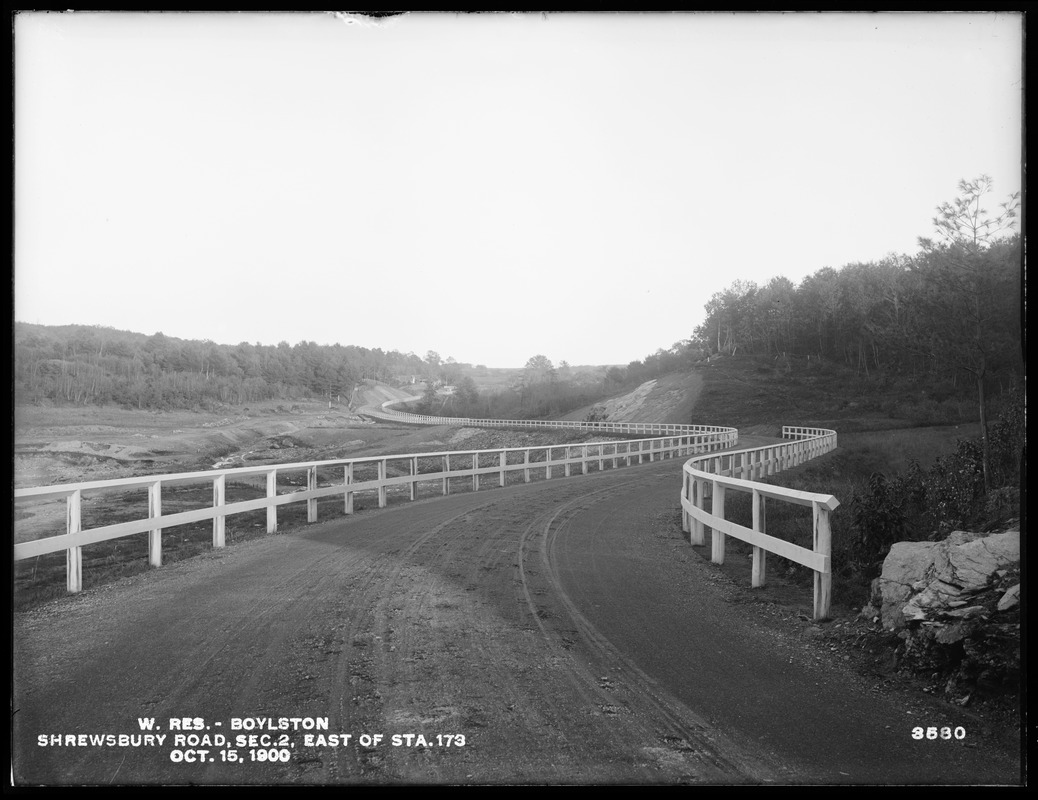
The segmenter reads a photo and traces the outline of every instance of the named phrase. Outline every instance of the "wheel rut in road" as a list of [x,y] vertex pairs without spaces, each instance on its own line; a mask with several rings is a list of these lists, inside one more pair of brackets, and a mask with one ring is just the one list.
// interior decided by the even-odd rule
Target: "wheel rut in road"
[[[922,782],[1012,782],[1014,761],[961,747],[912,742],[909,731],[918,709],[867,696],[837,664],[808,664],[799,643],[755,618],[751,607],[731,605],[726,581],[680,534],[679,459],[397,505],[243,543],[14,615],[14,776],[25,784],[652,783],[885,782],[914,775]],[[132,733],[145,715],[167,730],[170,718],[197,717],[226,726],[231,717],[328,717],[332,733],[352,734],[350,744],[305,743],[301,734],[288,733],[292,756],[288,763],[173,763],[168,748],[48,748],[35,745],[39,734]],[[432,745],[392,747],[388,736],[422,733]],[[953,718],[935,703],[925,710],[936,725]],[[439,744],[437,736],[465,736],[465,746]],[[359,745],[360,734],[386,735],[380,744]]]
[[[520,562],[524,594],[546,644],[561,659],[571,657],[579,646],[579,669],[570,669],[569,678],[585,704],[615,718],[616,723],[606,730],[619,746],[640,738],[634,734],[635,727],[652,728],[641,733],[641,740],[655,742],[642,747],[644,753],[662,763],[682,769],[681,778],[720,783],[776,780],[782,770],[762,762],[710,727],[686,707],[661,694],[659,686],[604,636],[584,615],[566,591],[558,573],[554,550],[569,521],[594,509],[597,503],[618,491],[642,491],[653,476],[601,488],[542,513],[527,526],[520,539]],[[573,628],[550,627],[546,621],[557,618]],[[529,569],[528,563],[536,563],[537,570]]]

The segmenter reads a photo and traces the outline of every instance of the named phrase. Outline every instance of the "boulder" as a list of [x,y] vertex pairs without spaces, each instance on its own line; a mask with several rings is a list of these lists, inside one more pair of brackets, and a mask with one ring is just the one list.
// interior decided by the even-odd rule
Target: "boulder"
[[942,582],[960,587],[963,592],[975,592],[986,588],[997,571],[1020,560],[1020,535],[1018,530],[984,536],[955,532],[946,539],[937,550],[934,563],[935,577]]
[[881,575],[873,583],[872,597],[862,614],[879,617],[885,629],[895,632],[901,643],[895,652],[897,669],[944,680],[946,697],[965,706],[978,691],[980,696],[1016,691],[1019,683],[1020,631],[1020,532],[1010,531],[988,535],[957,531],[941,542],[905,542],[894,544],[885,560]]
[[927,577],[931,574],[939,542],[898,542],[892,546],[884,562],[881,576],[873,581],[870,605],[878,611],[884,628],[894,631],[903,621],[902,607],[918,586],[925,586]]
[[997,611],[1002,612],[1012,609],[1020,603],[1020,583],[1017,584],[1008,589],[999,601],[997,605]]
[[904,604],[900,610],[901,619],[905,621],[919,621],[937,616],[942,613],[949,614],[954,609],[960,608],[966,604],[959,587],[938,580],[934,580]]
[[[957,531],[941,542],[900,542],[893,545],[884,562],[880,577],[873,581],[870,602],[862,613],[877,612],[884,628],[895,631],[907,623],[940,618],[963,618],[967,613],[961,609],[970,604],[975,595],[985,590],[1006,573],[1006,568],[1018,564],[1020,559],[1020,531],[1010,531],[988,535]],[[1013,607],[1012,599],[1003,598],[1007,605],[999,611]]]

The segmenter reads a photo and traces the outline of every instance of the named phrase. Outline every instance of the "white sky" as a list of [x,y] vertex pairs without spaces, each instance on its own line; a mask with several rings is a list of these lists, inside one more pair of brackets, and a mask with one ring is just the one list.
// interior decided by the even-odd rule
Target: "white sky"
[[411,15],[373,23],[326,14],[22,13],[15,20],[15,320],[45,324],[89,324],[226,343],[338,342],[505,367],[521,366],[535,353],[576,364],[628,363],[691,335],[710,296],[737,280],[801,279],[821,268],[917,251],[916,237],[931,235],[935,206],[956,196],[958,180],[988,174],[996,181],[992,207],[1021,186],[1022,22],[1019,14],[735,14]]

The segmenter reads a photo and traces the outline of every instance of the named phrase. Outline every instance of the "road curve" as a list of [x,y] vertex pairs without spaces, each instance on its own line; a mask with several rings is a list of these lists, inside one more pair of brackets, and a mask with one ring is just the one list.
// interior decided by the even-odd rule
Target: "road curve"
[[[680,529],[680,459],[618,470],[425,500],[320,523],[207,554],[14,615],[13,773],[16,784],[564,783],[920,783],[1013,784],[1019,782],[1019,755],[975,746],[972,718],[943,704],[871,692],[839,661],[820,657],[744,605],[730,603],[730,581],[689,546]],[[329,733],[350,734],[350,742],[306,741],[303,731],[278,732],[291,756],[286,763],[254,760],[268,748],[234,744],[233,718],[328,718]],[[204,720],[208,735],[225,734],[231,743],[207,748],[203,763],[174,762],[170,719]],[[164,744],[132,746],[64,743],[75,734],[141,734],[139,718],[154,719]],[[913,741],[916,725],[963,726],[966,741]],[[424,746],[392,745],[391,735],[424,735]],[[362,745],[363,734],[387,737]]]

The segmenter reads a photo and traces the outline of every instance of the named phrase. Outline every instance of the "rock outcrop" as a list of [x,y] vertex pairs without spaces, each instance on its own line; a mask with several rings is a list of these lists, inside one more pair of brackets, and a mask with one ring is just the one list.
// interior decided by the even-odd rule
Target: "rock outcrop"
[[976,595],[992,587],[993,582],[1002,581],[1011,569],[1019,571],[1020,553],[1020,531],[1010,531],[988,535],[957,531],[941,542],[901,542],[893,545],[884,562],[881,576],[873,581],[870,605],[863,611],[866,615],[879,616],[884,628],[894,630],[902,628],[906,622],[970,616],[977,605],[971,601]]
[[945,692],[954,700],[966,704],[976,690],[999,691],[1015,687],[1019,679],[1020,629],[1020,531],[987,534],[956,531],[942,542],[901,542],[893,545],[883,565],[881,576],[873,581],[871,600],[861,613],[897,634],[903,640],[897,651],[899,670],[927,674],[945,682]]

